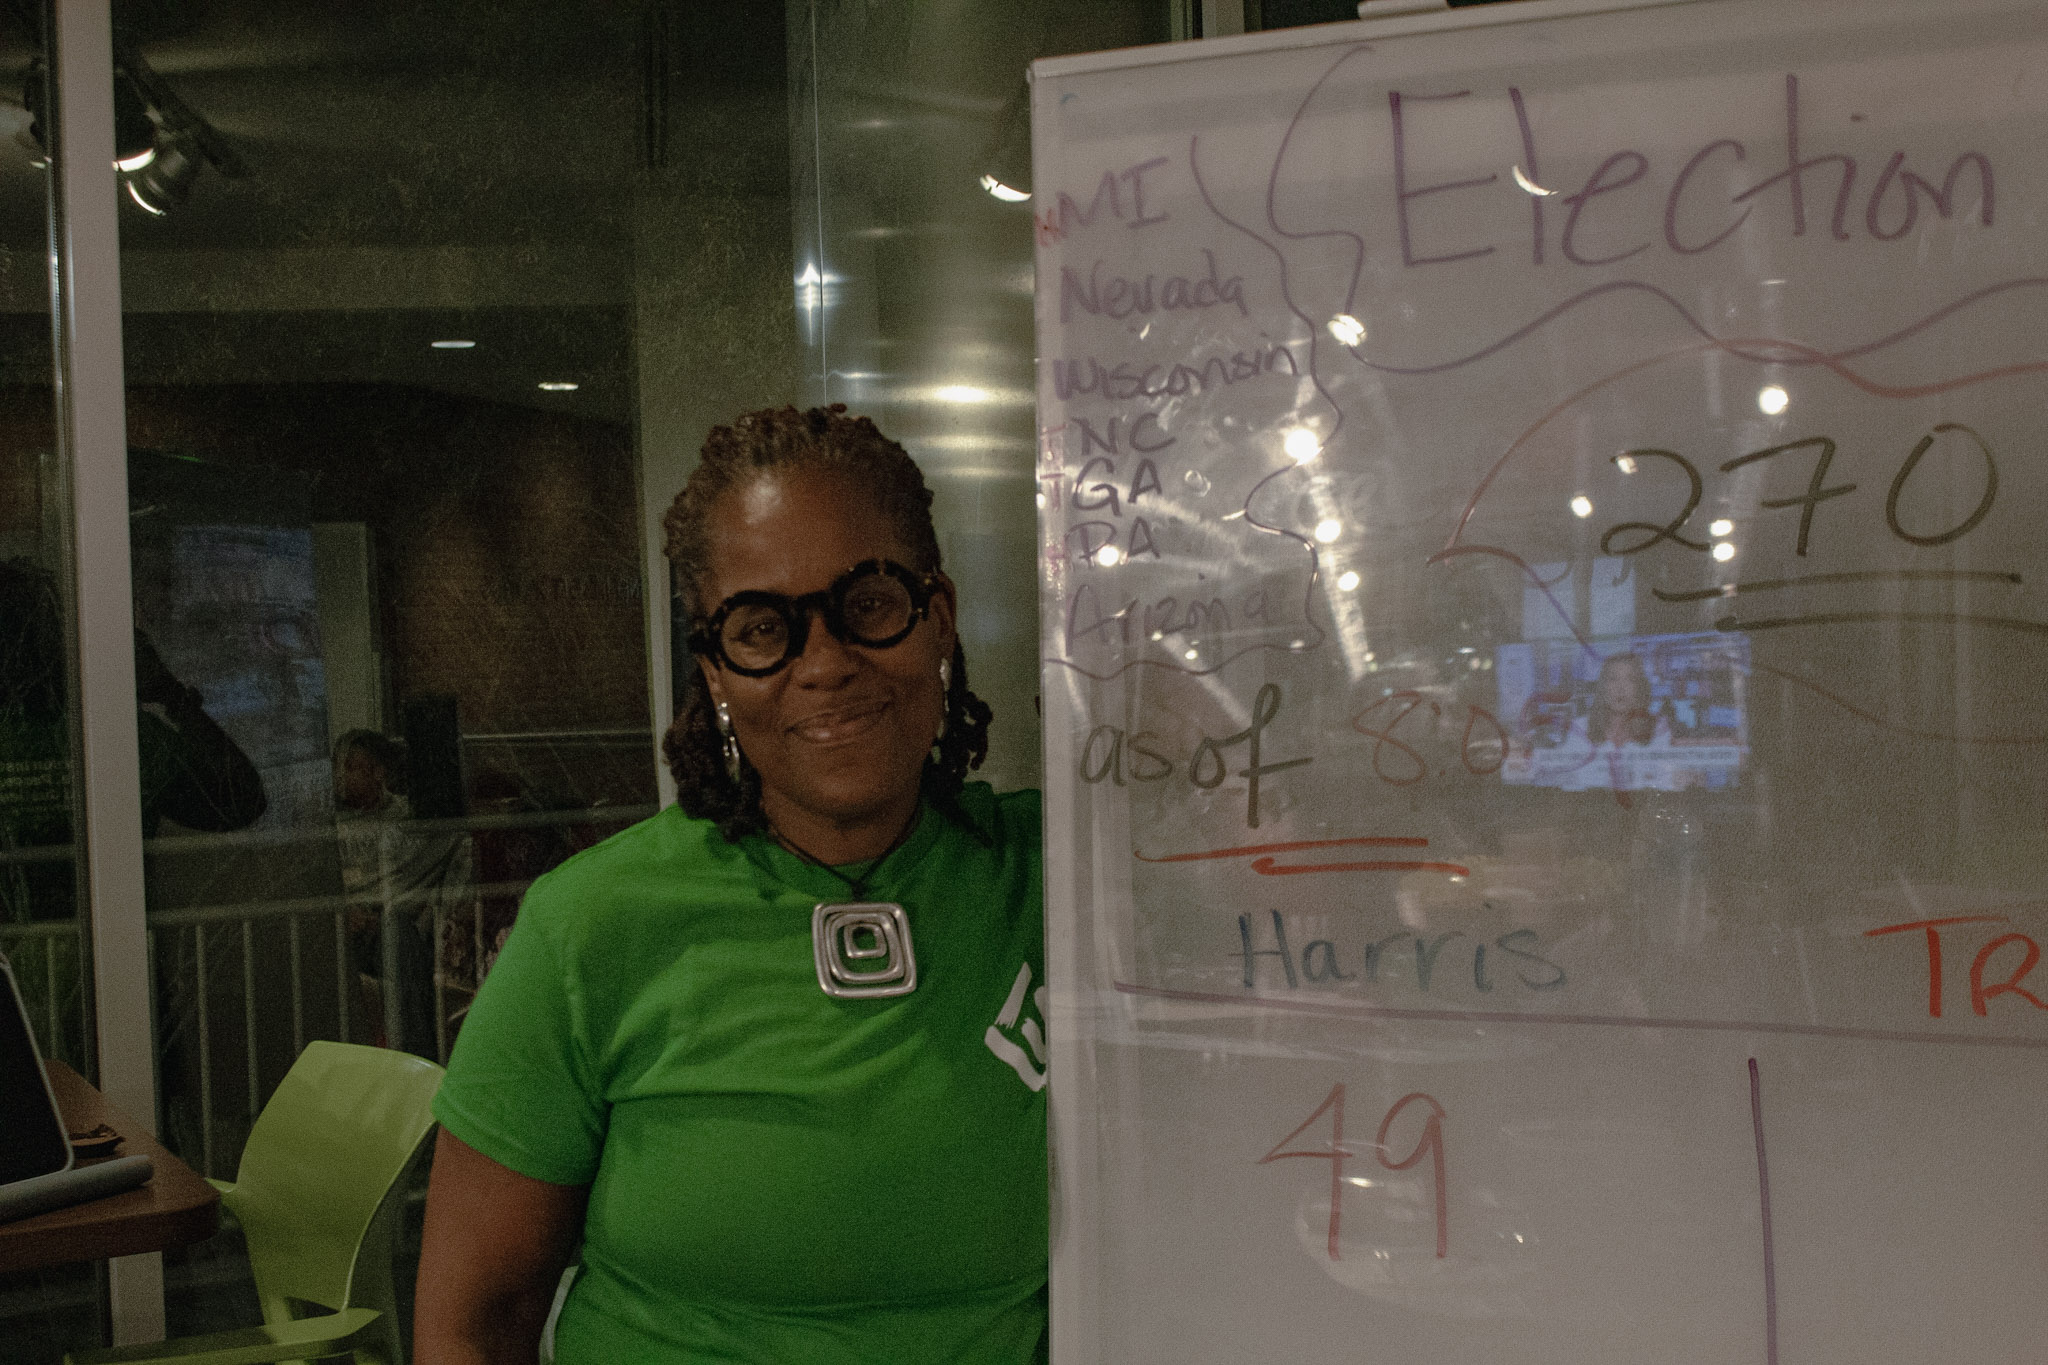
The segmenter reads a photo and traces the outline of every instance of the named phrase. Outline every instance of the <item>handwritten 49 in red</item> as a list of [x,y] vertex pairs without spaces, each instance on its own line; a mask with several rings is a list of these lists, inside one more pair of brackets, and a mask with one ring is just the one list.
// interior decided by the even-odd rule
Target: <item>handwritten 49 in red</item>
[[[1417,1165],[1425,1155],[1432,1157],[1436,1232],[1436,1255],[1440,1260],[1448,1255],[1448,1211],[1443,1123],[1447,1114],[1439,1102],[1423,1092],[1413,1092],[1401,1098],[1387,1111],[1379,1127],[1373,1150],[1378,1162],[1389,1171],[1404,1171]],[[1344,1146],[1345,1085],[1339,1081],[1313,1113],[1259,1160],[1260,1165],[1287,1158],[1323,1159],[1331,1162],[1328,1252],[1331,1261],[1341,1260],[1340,1239],[1344,1164],[1355,1154]],[[1390,1155],[1386,1140],[1396,1121],[1411,1104],[1427,1105],[1428,1113],[1415,1146],[1407,1156],[1397,1159]],[[1288,1145],[1327,1114],[1331,1116],[1330,1147],[1326,1150],[1288,1150]]]

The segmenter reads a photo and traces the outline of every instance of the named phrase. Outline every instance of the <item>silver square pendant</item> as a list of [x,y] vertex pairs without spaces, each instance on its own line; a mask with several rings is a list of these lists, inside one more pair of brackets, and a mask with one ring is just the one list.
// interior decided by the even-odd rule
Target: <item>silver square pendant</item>
[[892,903],[827,903],[817,903],[813,916],[813,943],[818,982],[826,994],[838,998],[890,997],[911,993],[917,985],[916,966],[907,915],[900,905]]

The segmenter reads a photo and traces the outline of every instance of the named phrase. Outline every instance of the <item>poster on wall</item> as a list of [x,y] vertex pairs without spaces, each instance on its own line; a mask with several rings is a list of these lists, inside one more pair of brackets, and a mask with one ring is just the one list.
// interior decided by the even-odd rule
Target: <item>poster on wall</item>
[[315,597],[312,536],[310,528],[229,524],[138,524],[134,541],[137,621],[175,677],[200,692],[207,713],[231,736],[261,774],[269,804],[257,827],[286,829],[332,819],[333,789],[327,746],[326,683]]

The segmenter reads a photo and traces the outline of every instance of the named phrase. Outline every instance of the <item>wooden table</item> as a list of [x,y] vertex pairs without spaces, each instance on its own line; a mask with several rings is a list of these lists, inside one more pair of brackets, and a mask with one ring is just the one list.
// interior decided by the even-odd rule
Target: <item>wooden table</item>
[[0,1273],[156,1251],[200,1241],[216,1232],[219,1222],[219,1193],[192,1169],[149,1137],[143,1127],[107,1104],[101,1095],[63,1062],[51,1061],[46,1064],[50,1082],[68,1131],[82,1132],[104,1123],[124,1139],[115,1155],[147,1155],[155,1166],[152,1179],[134,1190],[0,1224]]

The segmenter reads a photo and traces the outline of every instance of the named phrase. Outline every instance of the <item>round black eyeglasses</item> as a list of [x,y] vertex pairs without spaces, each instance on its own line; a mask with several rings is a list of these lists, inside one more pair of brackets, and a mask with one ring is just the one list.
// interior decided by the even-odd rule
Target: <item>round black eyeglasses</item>
[[742,676],[761,677],[773,674],[804,653],[813,612],[821,616],[829,633],[841,643],[871,648],[889,648],[904,641],[925,617],[938,576],[917,573],[893,561],[879,558],[853,566],[822,591],[795,597],[752,589],[733,594],[691,632],[688,642],[691,650]]

